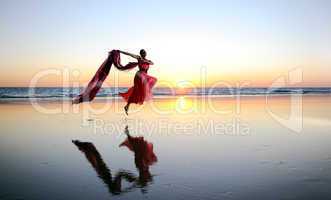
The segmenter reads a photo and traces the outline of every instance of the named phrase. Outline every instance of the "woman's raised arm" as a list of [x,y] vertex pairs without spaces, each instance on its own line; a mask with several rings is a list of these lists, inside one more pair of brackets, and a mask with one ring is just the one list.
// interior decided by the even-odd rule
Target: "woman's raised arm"
[[119,52],[132,57],[136,59],[140,59],[140,56],[138,55],[133,54],[119,50]]

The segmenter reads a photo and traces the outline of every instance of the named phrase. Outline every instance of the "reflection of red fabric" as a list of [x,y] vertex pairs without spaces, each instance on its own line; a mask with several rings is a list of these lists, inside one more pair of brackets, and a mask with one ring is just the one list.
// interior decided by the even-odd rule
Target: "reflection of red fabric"
[[149,64],[141,60],[138,61],[139,70],[136,74],[134,78],[134,86],[130,88],[129,89],[126,93],[119,93],[124,99],[126,102],[133,103],[141,104],[146,100],[150,100],[152,97],[152,89],[155,84],[157,80],[156,78],[148,75],[147,72],[149,68]]
[[107,58],[99,68],[94,76],[82,93],[73,99],[73,103],[77,104],[86,101],[92,101],[101,87],[108,74],[113,63],[115,67],[120,70],[124,70],[131,69],[137,66],[139,64],[136,62],[131,62],[124,66],[121,65],[120,60],[120,52],[117,50],[112,50],[109,54],[108,58]]
[[137,168],[141,170],[147,169],[148,167],[156,162],[157,162],[157,158],[154,152],[153,151],[153,144],[147,141],[142,137],[136,137],[128,136],[128,137],[124,142],[120,144],[120,148],[122,146],[126,146],[129,150],[133,151],[135,155],[135,160]]

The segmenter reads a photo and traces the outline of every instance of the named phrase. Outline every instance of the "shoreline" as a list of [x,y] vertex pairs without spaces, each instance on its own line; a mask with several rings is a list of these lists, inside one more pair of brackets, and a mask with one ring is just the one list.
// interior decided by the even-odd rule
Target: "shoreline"
[[[153,96],[153,99],[175,99],[183,97],[186,98],[196,99],[200,99],[205,98],[205,99],[212,98],[232,98],[243,97],[247,98],[252,97],[252,98],[257,97],[265,97],[263,98],[272,97],[301,97],[299,96],[306,97],[326,97],[331,96],[331,93],[317,94],[310,94],[312,93],[302,94],[293,93],[291,94],[251,94],[229,95],[194,95],[196,94],[188,95],[157,95]],[[64,97],[11,97],[9,98],[0,98],[0,104],[3,103],[20,102],[24,102],[28,103],[32,101],[35,102],[45,103],[48,102],[58,102],[56,103],[63,102],[69,102],[74,98]],[[121,96],[117,96],[97,97],[92,101],[88,103],[99,102],[100,102],[116,100],[122,100]],[[87,103],[89,102],[84,102]]]

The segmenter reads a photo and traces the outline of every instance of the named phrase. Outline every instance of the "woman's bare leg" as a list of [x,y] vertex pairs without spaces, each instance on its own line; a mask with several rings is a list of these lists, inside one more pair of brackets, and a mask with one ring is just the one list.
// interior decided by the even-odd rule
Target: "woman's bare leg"
[[128,115],[128,112],[130,104],[129,101],[124,108],[126,115]]

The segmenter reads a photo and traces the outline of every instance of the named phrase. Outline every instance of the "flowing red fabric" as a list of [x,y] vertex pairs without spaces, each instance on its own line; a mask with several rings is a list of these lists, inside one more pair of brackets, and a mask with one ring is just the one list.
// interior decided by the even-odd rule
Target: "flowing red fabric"
[[108,75],[112,65],[114,65],[117,69],[122,70],[126,70],[131,69],[137,66],[139,64],[136,62],[131,62],[124,66],[121,65],[120,60],[120,52],[117,50],[112,50],[107,58],[99,68],[94,76],[82,93],[73,99],[72,103],[76,104],[87,101],[91,101],[93,100],[100,89],[104,81]]
[[144,170],[148,169],[148,167],[156,162],[157,162],[157,158],[153,150],[153,144],[147,141],[142,137],[135,137],[128,135],[128,137],[124,142],[120,144],[120,147],[125,146],[135,154],[135,160],[137,168]]
[[138,64],[139,70],[136,74],[134,78],[134,86],[130,88],[129,89],[126,93],[119,93],[119,95],[123,97],[126,102],[130,103],[143,104],[144,101],[149,100],[152,98],[152,89],[155,84],[158,80],[156,78],[148,75],[147,72],[149,68],[149,63],[146,62],[142,60],[138,60]]

